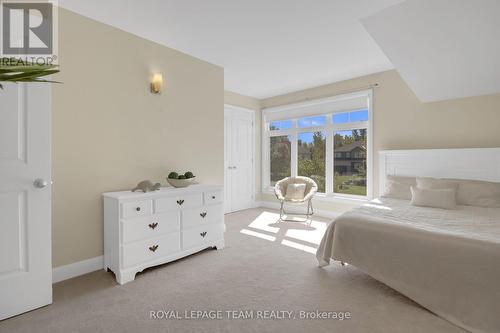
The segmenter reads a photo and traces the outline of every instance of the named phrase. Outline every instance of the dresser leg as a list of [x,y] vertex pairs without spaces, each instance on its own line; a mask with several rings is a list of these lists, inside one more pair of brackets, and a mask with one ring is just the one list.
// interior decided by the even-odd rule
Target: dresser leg
[[218,250],[223,249],[225,246],[224,240],[222,239],[218,241],[217,240],[214,244],[214,247]]
[[136,272],[120,272],[116,274],[116,279],[119,284],[122,285],[129,282],[133,281],[135,278]]

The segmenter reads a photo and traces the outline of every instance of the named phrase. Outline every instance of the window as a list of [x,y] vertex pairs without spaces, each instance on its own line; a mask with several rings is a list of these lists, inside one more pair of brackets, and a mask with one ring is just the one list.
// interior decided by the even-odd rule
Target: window
[[307,117],[298,119],[297,123],[297,127],[300,128],[315,127],[322,126],[326,125],[326,116],[318,116],[314,117]]
[[351,122],[368,121],[368,110],[360,110],[356,111],[348,112],[337,113],[333,114],[332,118],[334,124],[349,123]]
[[335,124],[348,123],[349,121],[349,113],[337,113],[332,116],[334,125]]
[[283,130],[290,129],[292,126],[292,121],[290,120],[284,120],[280,121],[275,121],[270,123],[269,129],[272,130]]
[[371,162],[370,139],[372,115],[370,107],[371,90],[347,95],[264,110],[263,117],[265,126],[263,132],[263,188],[270,189],[277,181],[289,176],[308,176],[316,181],[320,195],[326,197],[369,198],[371,194]]
[[291,176],[291,140],[289,136],[276,136],[270,138],[270,170],[271,185],[274,186],[277,181],[284,178]]

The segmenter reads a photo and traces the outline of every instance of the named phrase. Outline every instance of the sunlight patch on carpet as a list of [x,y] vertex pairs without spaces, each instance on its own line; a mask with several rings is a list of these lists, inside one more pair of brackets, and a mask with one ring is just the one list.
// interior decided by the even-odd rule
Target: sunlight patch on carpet
[[283,245],[296,249],[310,253],[315,254],[317,249],[313,247],[301,244],[291,241],[285,239],[280,243]]
[[276,233],[279,231],[279,228],[270,226],[268,225],[275,223],[279,221],[279,214],[277,214],[269,212],[262,212],[256,219],[251,222],[248,226],[252,228],[258,229],[269,232]]
[[240,233],[278,243],[282,245],[310,253],[315,254],[318,246],[326,230],[328,223],[323,221],[319,221],[311,219],[305,222],[298,222],[280,221],[279,214],[274,212],[269,212],[265,211],[248,224],[247,228],[240,229]]
[[276,237],[275,237],[261,233],[245,229],[241,229],[240,233],[252,236],[270,241],[275,241],[276,239]]

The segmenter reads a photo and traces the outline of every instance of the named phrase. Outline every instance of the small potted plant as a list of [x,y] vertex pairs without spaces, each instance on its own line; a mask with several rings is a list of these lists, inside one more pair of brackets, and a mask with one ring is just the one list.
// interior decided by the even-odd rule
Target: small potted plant
[[185,174],[177,174],[179,173],[172,171],[174,172],[170,172],[167,178],[167,182],[172,186],[178,188],[186,187],[192,184],[192,183],[195,178],[194,174],[193,173],[189,171],[184,173]]

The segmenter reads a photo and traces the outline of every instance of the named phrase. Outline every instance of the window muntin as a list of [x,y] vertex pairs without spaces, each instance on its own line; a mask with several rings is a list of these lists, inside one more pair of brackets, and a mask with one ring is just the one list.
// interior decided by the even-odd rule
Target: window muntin
[[273,131],[276,130],[284,130],[291,129],[292,127],[292,120],[281,120],[279,121],[275,121],[271,122],[269,126],[269,130]]
[[320,115],[322,116],[318,116],[299,118],[297,121],[297,128],[317,127],[326,125],[326,115]]
[[285,136],[275,136],[270,138],[270,176],[271,186],[274,186],[276,182],[284,178],[291,176],[291,136]]
[[352,195],[363,196],[367,195],[367,131],[366,127],[361,129],[347,130],[334,132],[334,164],[333,162],[334,170],[333,185],[334,193]]
[[326,136],[324,132],[318,131],[316,132],[306,132],[298,134],[297,149],[297,154],[298,158],[297,161],[298,175],[309,177],[317,183],[318,187],[318,192],[322,193],[326,193],[326,175],[325,171],[326,163]]

